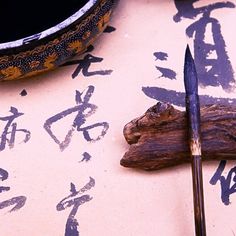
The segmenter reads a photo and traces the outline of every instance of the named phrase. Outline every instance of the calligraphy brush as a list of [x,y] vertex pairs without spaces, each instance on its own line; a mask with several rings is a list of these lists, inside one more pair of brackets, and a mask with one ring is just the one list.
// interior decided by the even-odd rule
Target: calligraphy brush
[[192,171],[193,189],[194,210],[195,222],[195,231],[197,236],[205,236],[206,234],[205,220],[204,205],[203,184],[202,177],[202,168],[201,151],[200,128],[200,108],[198,92],[198,81],[197,74],[193,58],[190,51],[188,44],[185,52],[184,73],[184,82],[186,93],[186,111],[188,120],[189,142],[191,154]]

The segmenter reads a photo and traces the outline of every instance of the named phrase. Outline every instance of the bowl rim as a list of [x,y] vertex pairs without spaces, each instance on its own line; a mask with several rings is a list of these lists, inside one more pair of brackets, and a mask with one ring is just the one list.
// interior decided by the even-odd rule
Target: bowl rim
[[54,34],[64,29],[78,20],[90,11],[91,9],[99,0],[89,0],[86,4],[73,14],[67,18],[63,21],[45,30],[32,35],[19,39],[8,42],[2,43],[0,43],[0,51],[2,50],[4,51],[10,49],[18,48],[19,47],[28,45],[33,42],[38,41]]

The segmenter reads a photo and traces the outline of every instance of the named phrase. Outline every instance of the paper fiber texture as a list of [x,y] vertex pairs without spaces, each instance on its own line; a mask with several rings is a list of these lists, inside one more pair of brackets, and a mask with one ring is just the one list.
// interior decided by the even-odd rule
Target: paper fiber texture
[[[236,54],[236,33],[234,25],[236,17],[236,1],[197,1],[141,0],[120,0],[107,30],[93,45],[86,54],[72,59],[70,63],[46,74],[23,80],[0,83],[0,235],[19,236],[67,236],[72,235],[89,236],[102,235],[123,236],[171,236],[194,235],[194,221],[192,191],[192,180],[190,164],[154,172],[145,172],[121,167],[119,162],[128,147],[122,132],[125,124],[144,113],[147,109],[158,101],[168,102],[180,109],[185,109],[184,95],[183,69],[185,48],[188,43],[194,56],[199,79],[199,90],[201,105],[212,103],[236,104],[235,89]],[[216,162],[203,163],[206,226],[208,235],[221,236],[236,235],[236,201],[235,184],[236,162]]]

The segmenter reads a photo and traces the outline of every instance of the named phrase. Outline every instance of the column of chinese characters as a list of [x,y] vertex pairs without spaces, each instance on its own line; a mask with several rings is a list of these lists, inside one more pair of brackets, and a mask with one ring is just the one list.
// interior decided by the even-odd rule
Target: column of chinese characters
[[[193,4],[198,1],[194,0],[187,1],[185,2],[176,0],[175,5],[178,11],[176,15],[173,18],[175,22],[180,22],[183,18],[194,19],[200,15],[199,19],[186,28],[187,37],[193,38],[195,64],[196,64],[198,74],[199,84],[204,87],[209,86],[221,86],[224,91],[231,92],[235,87],[235,82],[233,69],[226,49],[226,44],[221,31],[221,26],[219,21],[211,16],[211,13],[215,10],[222,8],[235,8],[235,4],[231,2],[218,2],[201,7],[195,8]],[[226,165],[226,161],[221,161],[215,173],[209,182],[214,186],[219,180],[221,188],[221,200],[226,205],[230,204],[229,196],[236,192],[236,185],[235,181],[236,167],[233,167],[228,173],[226,177],[222,174]],[[205,38],[207,27],[211,27],[212,43],[205,42]],[[214,100],[210,99],[210,103],[221,103],[223,100]],[[235,98],[230,101],[235,105]],[[223,103],[227,103],[227,99],[224,99]],[[200,103],[204,104],[203,98]]]
[[88,183],[82,188],[80,190],[76,190],[76,186],[72,183],[70,185],[70,190],[71,194],[70,194],[59,202],[56,207],[57,211],[62,211],[66,209],[67,208],[72,208],[69,215],[67,219],[65,230],[65,236],[79,236],[79,233],[78,228],[79,224],[76,218],[75,217],[77,213],[79,207],[87,202],[91,201],[93,199],[90,195],[86,194],[83,193],[87,191],[88,191],[95,186],[95,181],[91,176],[90,179]]
[[[3,201],[0,202],[0,210],[8,207],[13,206],[9,211],[10,212],[16,211],[20,209],[25,205],[26,201],[26,197],[24,196],[19,196]],[[0,168],[0,181],[2,181],[2,182],[8,179],[8,172],[4,169]],[[10,190],[10,187],[8,186],[0,186],[0,193],[2,193]]]
[[[53,140],[58,144],[61,151],[65,150],[67,148],[71,141],[74,131],[82,132],[84,139],[89,142],[93,141],[97,141],[104,137],[107,132],[109,128],[109,124],[106,122],[101,122],[86,126],[83,125],[88,121],[86,119],[95,113],[97,109],[96,105],[89,103],[90,99],[94,93],[95,87],[90,85],[85,91],[81,92],[76,89],[75,101],[76,105],[57,114],[53,116],[46,120],[44,124],[45,129]],[[65,230],[65,236],[79,236],[79,229],[78,231],[79,223],[75,217],[80,206],[87,202],[92,200],[91,196],[83,193],[89,190],[95,186],[95,181],[91,176],[89,181],[84,187],[77,191],[75,184],[71,183],[70,186],[70,190],[71,194],[59,202],[56,207],[57,211],[62,211],[68,208],[73,207],[67,219]],[[91,71],[90,66],[94,63],[99,63],[103,61],[103,58],[94,56],[89,53],[95,49],[92,45],[87,49],[86,53],[82,59],[74,60],[68,62],[63,65],[64,66],[77,64],[77,66],[72,74],[73,79],[77,77],[81,72],[83,76],[88,77],[98,75],[102,76],[109,75],[114,71],[112,70],[101,70]],[[75,113],[75,117],[72,124],[65,137],[64,140],[59,140],[52,130],[52,124],[57,122],[67,116],[74,113]],[[81,155],[83,156],[81,162],[87,162],[91,160],[92,156],[87,152],[85,152]],[[90,136],[90,130],[97,129],[95,128],[99,128],[102,130],[98,136],[94,137]],[[116,30],[113,26],[108,26],[104,32],[106,33],[110,33]]]

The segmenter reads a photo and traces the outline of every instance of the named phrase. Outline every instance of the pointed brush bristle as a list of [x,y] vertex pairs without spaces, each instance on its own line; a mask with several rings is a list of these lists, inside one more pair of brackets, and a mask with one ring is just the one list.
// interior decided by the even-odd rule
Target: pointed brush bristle
[[198,83],[197,74],[193,57],[192,58],[191,52],[189,46],[190,45],[187,45],[185,53],[184,70],[184,82],[185,86],[186,94],[190,94],[197,93],[198,91]]

